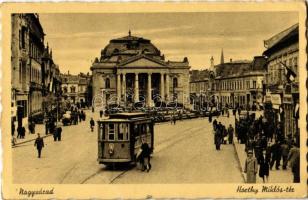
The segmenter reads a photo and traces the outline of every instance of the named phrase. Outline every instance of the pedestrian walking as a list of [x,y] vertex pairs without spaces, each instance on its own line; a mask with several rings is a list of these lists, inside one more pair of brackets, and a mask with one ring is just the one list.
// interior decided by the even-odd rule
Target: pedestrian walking
[[78,112],[79,122],[83,121],[82,120],[82,113],[80,111]]
[[209,112],[209,118],[208,119],[210,124],[212,121],[212,114],[213,113]]
[[176,119],[177,121],[175,114],[173,117],[173,124],[176,125]]
[[271,147],[272,158],[271,160],[270,167],[271,171],[274,165],[275,162],[276,164],[275,166],[276,170],[280,170],[279,169],[281,158],[281,147],[278,141],[276,140],[274,144]]
[[142,151],[140,156],[140,160],[142,168],[142,171],[148,170],[146,171],[149,172],[151,168],[150,159],[151,150],[149,146],[146,141],[146,138],[142,138],[142,142],[141,149]]
[[41,158],[41,153],[43,146],[44,148],[44,143],[43,138],[41,138],[39,133],[38,132],[38,136],[35,141],[34,146],[36,146],[38,153],[38,158]]
[[220,146],[222,141],[222,132],[221,128],[222,130],[221,126],[217,125],[215,132],[214,141],[216,148],[216,150],[220,150]]
[[47,119],[45,122],[45,135],[48,135],[49,131],[49,123]]
[[269,173],[270,159],[269,154],[268,156],[265,150],[261,153],[263,154],[259,157],[260,170],[259,168],[259,177],[261,177],[263,181],[263,183],[268,182]]
[[216,130],[217,126],[217,121],[218,120],[214,119],[213,124],[213,129]]
[[288,158],[289,152],[290,148],[289,150],[289,146],[286,141],[287,140],[284,140],[281,146],[282,156],[283,164],[282,169],[285,170],[287,169]]
[[94,118],[91,118],[90,123],[91,132],[93,132],[95,124],[94,120],[92,119]]
[[57,129],[57,140],[60,141],[61,141],[62,135],[62,127],[59,126],[55,129]]
[[21,138],[24,139],[25,137],[25,135],[26,131],[24,127],[22,127],[21,130]]
[[292,169],[293,177],[293,182],[295,183],[299,183],[300,181],[300,151],[298,147],[296,146],[292,146],[292,148],[291,148],[288,156],[288,160],[290,163],[290,168]]
[[21,137],[22,133],[22,128],[20,125],[17,129],[17,138],[22,138],[22,135]]
[[233,138],[234,130],[231,124],[230,124],[228,128],[228,138],[229,144],[233,144]]
[[245,162],[244,173],[246,173],[246,182],[249,183],[256,183],[256,175],[258,171],[258,166],[257,161],[255,157],[253,157],[253,151],[251,150],[249,150],[247,154],[247,158]]
[[58,135],[58,131],[56,127],[53,132],[52,132],[54,140],[55,141],[57,141]]

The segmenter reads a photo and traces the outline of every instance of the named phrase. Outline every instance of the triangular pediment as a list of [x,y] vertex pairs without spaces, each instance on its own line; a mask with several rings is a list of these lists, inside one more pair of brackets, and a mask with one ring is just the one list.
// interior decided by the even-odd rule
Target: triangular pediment
[[161,61],[159,61],[155,59],[146,57],[147,56],[143,56],[141,57],[137,57],[136,59],[132,59],[128,61],[121,63],[120,66],[127,67],[163,67],[167,66]]

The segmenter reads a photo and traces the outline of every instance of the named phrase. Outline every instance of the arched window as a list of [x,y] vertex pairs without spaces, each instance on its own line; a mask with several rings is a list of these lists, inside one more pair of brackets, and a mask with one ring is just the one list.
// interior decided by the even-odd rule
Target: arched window
[[117,48],[113,50],[113,54],[115,54],[119,53],[119,48],[118,50]]
[[105,88],[108,89],[110,88],[110,79],[108,78],[106,78],[105,83]]
[[174,78],[173,81],[173,88],[177,88],[178,86],[178,82],[177,78]]
[[75,93],[75,86],[71,86],[71,93]]

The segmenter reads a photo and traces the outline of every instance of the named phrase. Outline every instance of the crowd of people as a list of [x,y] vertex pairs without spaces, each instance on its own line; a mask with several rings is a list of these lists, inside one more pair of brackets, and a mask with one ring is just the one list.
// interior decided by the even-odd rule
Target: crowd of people
[[298,138],[289,134],[285,137],[280,123],[275,124],[274,122],[265,120],[262,115],[260,117],[256,118],[255,114],[243,113],[241,114],[238,110],[238,119],[236,116],[236,111],[233,113],[235,117],[235,131],[231,125],[227,128],[215,119],[213,122],[214,138],[214,142],[217,150],[220,150],[220,145],[227,142],[232,143],[233,139],[233,133],[235,133],[236,139],[239,144],[245,144],[245,151],[247,154],[247,158],[245,162],[244,171],[247,174],[247,183],[256,183],[256,179],[257,173],[261,179],[262,178],[263,182],[268,182],[268,178],[271,170],[275,167],[276,170],[280,170],[282,165],[282,170],[287,170],[289,165],[293,175],[293,182],[298,183],[300,179],[299,143]]
[[214,143],[216,147],[216,150],[220,150],[220,148],[221,144],[225,144],[230,143],[228,144],[233,144],[233,141],[234,129],[230,123],[226,129],[226,126],[222,124],[215,119],[214,118],[213,125],[214,139]]

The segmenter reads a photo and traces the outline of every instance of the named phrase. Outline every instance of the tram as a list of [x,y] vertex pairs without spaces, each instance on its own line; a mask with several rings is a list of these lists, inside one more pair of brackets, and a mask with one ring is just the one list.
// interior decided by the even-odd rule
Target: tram
[[127,163],[136,162],[137,155],[140,150],[142,143],[142,139],[144,138],[148,144],[152,153],[154,148],[154,124],[152,120],[144,113],[118,113],[116,114],[111,114],[108,119],[102,119],[98,121],[98,158],[97,160],[99,164],[112,165],[118,163]]

